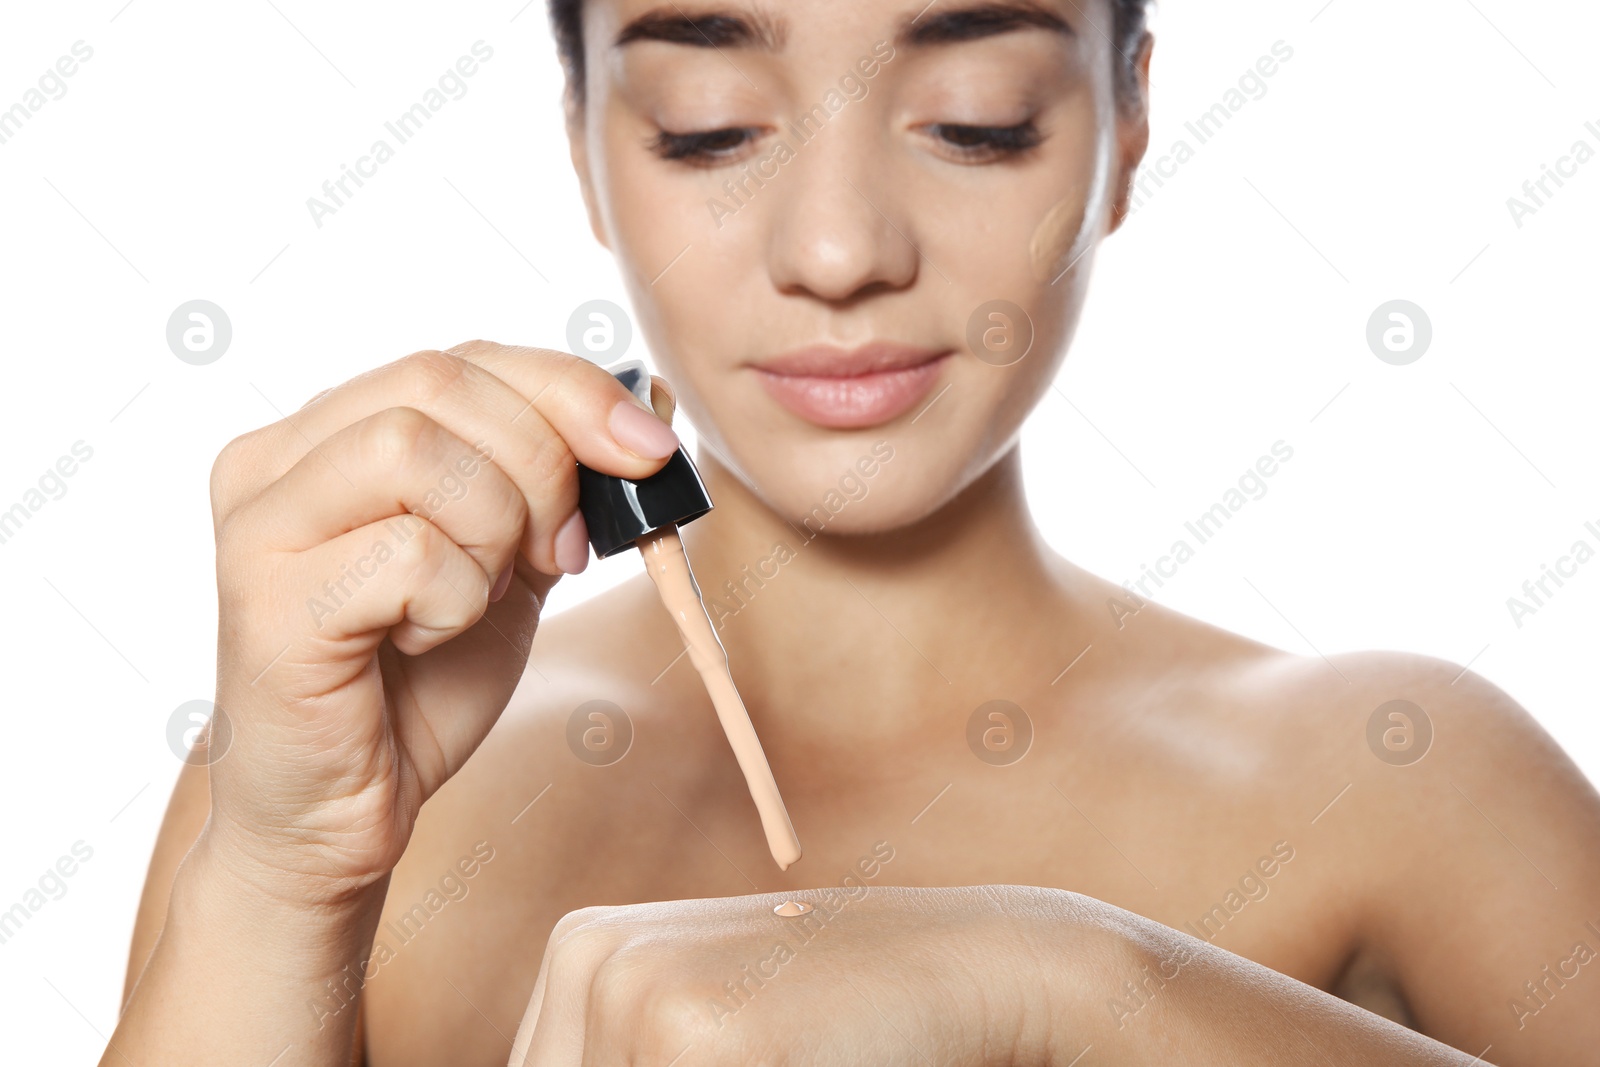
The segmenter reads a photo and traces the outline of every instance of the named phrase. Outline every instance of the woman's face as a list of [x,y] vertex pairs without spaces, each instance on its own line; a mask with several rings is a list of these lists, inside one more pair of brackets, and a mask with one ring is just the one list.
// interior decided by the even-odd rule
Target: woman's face
[[1119,196],[1145,145],[1143,108],[1119,106],[1110,0],[1052,0],[996,4],[958,0],[677,0],[591,0],[585,6],[586,102],[573,117],[573,148],[597,236],[617,254],[649,347],[712,452],[773,510],[797,525],[845,480],[893,447],[892,474],[872,478],[870,496],[833,517],[828,532],[877,532],[917,521],[946,503],[1009,450],[1026,415],[1049,387],[1075,327],[1095,247],[1119,218]]

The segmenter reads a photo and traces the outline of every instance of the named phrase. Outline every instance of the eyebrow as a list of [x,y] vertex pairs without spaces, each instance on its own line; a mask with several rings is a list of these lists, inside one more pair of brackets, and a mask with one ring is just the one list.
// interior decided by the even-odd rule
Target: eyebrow
[[1061,16],[1045,5],[1027,0],[997,0],[993,2],[971,4],[929,15],[928,8],[903,24],[898,39],[900,43],[913,46],[936,45],[971,41],[1026,29],[1040,29],[1067,36],[1075,36],[1075,31]]
[[[705,48],[755,48],[774,52],[782,50],[787,38],[786,21],[759,11],[710,10],[692,16],[675,2],[666,7],[654,9],[628,22],[617,35],[614,48],[646,40]],[[928,46],[972,41],[1027,29],[1038,29],[1074,37],[1075,31],[1062,17],[1043,4],[1029,0],[989,0],[927,15],[930,8],[941,1],[935,0],[917,15],[905,21],[897,35],[897,43],[910,46]]]
[[675,3],[667,7],[652,10],[629,22],[619,33],[614,43],[618,48],[640,41],[654,41],[705,48],[756,48],[774,52],[782,49],[787,35],[786,23],[759,11],[708,11],[691,16]]

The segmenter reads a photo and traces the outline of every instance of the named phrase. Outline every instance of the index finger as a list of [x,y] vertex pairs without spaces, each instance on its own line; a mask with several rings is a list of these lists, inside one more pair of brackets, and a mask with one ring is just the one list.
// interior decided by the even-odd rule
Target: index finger
[[[676,447],[676,435],[610,373],[588,360],[556,351],[470,340],[446,351],[491,373],[525,397],[531,407],[562,436],[580,462],[602,473],[636,479],[655,472]],[[649,421],[637,421],[634,411],[649,416]]]
[[[366,373],[320,394],[298,411],[265,429],[280,469],[268,472],[275,479],[308,451],[348,426],[388,408],[407,406],[433,414],[446,397],[464,393],[463,402],[477,408],[479,419],[503,420],[530,434],[543,423],[559,434],[576,460],[602,473],[638,480],[656,472],[679,445],[675,434],[615,378],[591,361],[555,351],[472,340],[442,353],[422,352]],[[485,372],[525,401],[520,410],[489,403],[474,375],[449,374],[447,356]],[[461,427],[464,439],[475,440],[466,425]]]
[[577,504],[577,464],[634,481],[653,475],[680,446],[675,433],[618,381],[594,363],[558,352],[474,341],[447,352],[421,352],[366,373],[323,393],[298,411],[229,445],[243,459],[228,467],[229,478],[213,478],[213,503],[217,516],[226,517],[339,432],[379,412],[397,407],[414,407],[491,456],[526,494],[532,519],[524,552],[541,569],[554,574],[554,540]]

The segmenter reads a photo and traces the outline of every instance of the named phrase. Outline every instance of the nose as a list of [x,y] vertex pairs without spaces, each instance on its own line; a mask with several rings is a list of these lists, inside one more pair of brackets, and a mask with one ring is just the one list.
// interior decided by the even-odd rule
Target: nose
[[884,153],[860,142],[867,131],[850,129],[838,121],[796,148],[770,218],[769,271],[775,287],[786,295],[804,295],[830,303],[844,302],[875,292],[909,288],[918,279],[921,256],[914,242],[917,228],[903,190],[898,193],[888,175]]

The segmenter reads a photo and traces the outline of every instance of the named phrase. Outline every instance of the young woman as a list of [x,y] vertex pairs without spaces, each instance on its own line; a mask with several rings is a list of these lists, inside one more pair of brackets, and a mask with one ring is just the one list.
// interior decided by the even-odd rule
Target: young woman
[[[1132,1064],[1592,1064],[1600,1026],[1600,798],[1546,735],[1504,693],[1455,665],[1401,654],[1289,655],[1168,611],[1059,559],[1034,530],[1021,487],[1017,432],[1065,358],[1097,244],[1117,228],[1145,141],[1149,42],[1141,0],[557,0],[552,10],[568,73],[571,149],[596,237],[615,253],[657,365],[701,435],[700,467],[718,507],[684,532],[702,587],[721,600],[720,633],[807,852],[785,872],[771,863],[744,785],[675,628],[643,576],[558,618],[539,618],[558,576],[584,569],[587,534],[576,504],[575,461],[628,478],[658,470],[678,439],[599,366],[562,354],[476,342],[407,357],[322,394],[293,416],[232,442],[213,474],[221,612],[218,701],[233,734],[225,759],[185,770],[159,841],[133,944],[127,1008],[103,1062],[149,1064],[438,1064]],[[569,743],[571,725],[626,733],[621,759]],[[814,905],[799,919],[773,914],[785,899]]]

